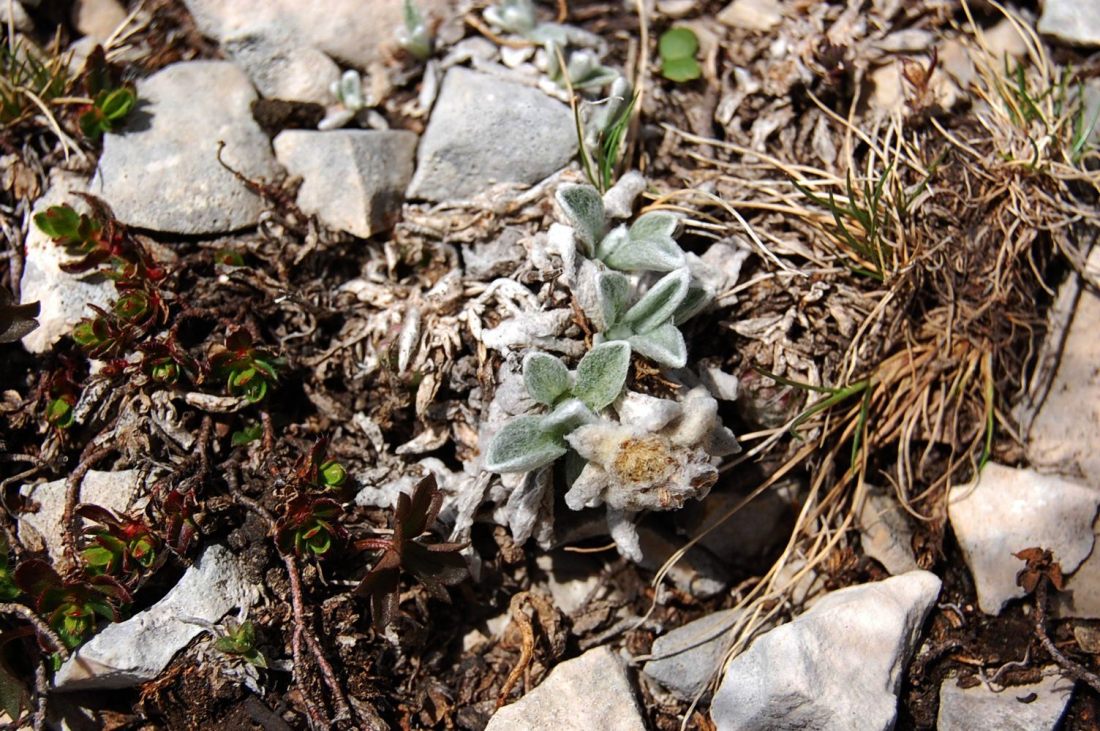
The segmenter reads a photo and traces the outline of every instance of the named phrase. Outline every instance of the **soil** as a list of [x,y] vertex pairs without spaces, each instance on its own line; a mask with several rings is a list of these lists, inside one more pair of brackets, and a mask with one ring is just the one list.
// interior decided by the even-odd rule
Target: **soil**
[[[339,287],[355,278],[381,283],[397,302],[421,296],[451,271],[460,247],[494,241],[509,226],[544,229],[554,220],[550,199],[495,217],[466,209],[435,211],[413,206],[393,234],[364,241],[325,231],[295,208],[294,181],[253,181],[269,206],[259,229],[213,240],[133,232],[153,250],[170,249],[174,260],[163,284],[180,347],[200,357],[232,327],[243,326],[288,363],[266,404],[227,414],[180,407],[173,426],[196,437],[193,450],[163,433],[122,430],[116,417],[151,391],[148,382],[107,373],[109,393],[80,425],[62,431],[44,421],[50,375],[65,371],[78,383],[91,383],[85,355],[68,337],[40,358],[15,345],[1,345],[0,382],[4,384],[2,446],[8,454],[31,455],[35,471],[13,480],[26,463],[2,461],[7,532],[17,518],[17,485],[29,480],[62,478],[87,459],[97,435],[111,433],[112,449],[93,464],[99,470],[169,464],[161,489],[190,490],[198,500],[198,537],[141,587],[129,612],[149,606],[166,593],[203,544],[223,543],[244,559],[250,578],[264,587],[268,601],[248,615],[269,668],[250,672],[241,660],[215,654],[203,635],[157,679],[133,690],[67,696],[64,702],[96,710],[100,728],[308,728],[310,703],[320,703],[327,719],[338,714],[338,705],[315,660],[294,668],[295,587],[262,512],[278,517],[298,487],[296,469],[321,437],[352,476],[382,469],[395,478],[416,471],[351,424],[358,413],[377,424],[387,445],[399,445],[443,423],[449,438],[431,454],[456,471],[477,449],[477,413],[464,405],[490,391],[498,357],[490,352],[478,370],[462,369],[433,354],[442,381],[426,396],[422,379],[388,365],[366,372],[369,353],[393,354],[398,331],[378,332],[374,324],[385,305],[360,301]],[[733,590],[705,600],[652,580],[655,573],[619,558],[604,536],[577,541],[548,550],[515,545],[505,528],[479,522],[470,539],[481,563],[477,578],[449,588],[444,603],[415,581],[401,583],[400,613],[384,632],[373,626],[367,603],[351,591],[371,566],[368,554],[348,549],[336,559],[299,561],[305,626],[317,637],[357,720],[336,721],[335,727],[483,729],[500,701],[514,701],[539,683],[555,665],[601,643],[645,655],[661,632],[738,602],[744,594]],[[934,729],[941,681],[978,684],[994,677],[1005,686],[1034,682],[1048,659],[1032,631],[1030,598],[1014,602],[997,618],[978,612],[972,582],[943,514],[946,474],[956,483],[970,476],[956,458],[982,436],[981,398],[959,403],[953,433],[923,434],[915,445],[926,454],[908,491],[931,516],[913,539],[919,564],[943,577],[944,589],[904,675],[898,729]],[[836,303],[859,322],[879,284],[834,261],[803,280],[781,279],[763,258],[755,256],[741,280],[762,279],[685,329],[693,357],[744,375],[744,385],[759,396],[748,405],[723,404],[723,422],[739,435],[784,423],[804,407],[805,393],[756,378],[753,366],[780,373],[785,365],[812,362],[817,384],[837,383],[854,330],[837,319]],[[938,188],[947,192],[919,236],[952,243],[951,270],[918,267],[906,274],[889,322],[867,344],[866,358],[886,360],[904,340],[923,348],[948,295],[963,304],[980,303],[996,287],[988,238],[974,233],[1005,214],[1004,192],[983,187],[971,164],[937,135],[932,120],[981,147],[987,143],[965,105],[950,112],[934,109],[907,118],[928,168],[935,162]],[[717,77],[676,85],[653,74],[629,156],[658,191],[707,190],[728,201],[744,200],[775,171],[717,144],[690,144],[665,124],[713,140],[749,146],[753,118],[773,114],[780,96],[752,95],[738,111],[740,130],[713,122],[723,89]],[[1051,292],[1071,271],[1046,231],[1019,245],[1019,265],[1009,274],[998,317],[977,313],[954,331],[965,341],[995,343],[998,398],[1007,399],[1029,375]],[[816,52],[817,76],[783,88],[787,123],[769,150],[783,161],[822,165],[812,152],[815,127],[832,112],[844,117],[853,103],[860,61],[847,49],[822,44]],[[725,475],[717,488],[746,494],[816,439],[823,448],[794,465],[790,478],[844,480],[852,447],[852,435],[818,424]],[[159,0],[147,4],[152,19],[131,42],[147,52],[124,67],[128,77],[143,76],[178,60],[218,57],[218,48],[198,33],[181,3]],[[0,193],[0,218],[18,230],[50,169],[67,163],[52,131],[30,121],[0,130],[0,147],[27,169],[33,184]],[[610,39],[612,60],[625,65],[639,20],[616,3],[569,1],[570,21]],[[861,554],[858,532],[850,529],[819,565],[827,590],[884,578],[884,568]],[[791,218],[764,207],[744,210],[755,228],[788,252],[822,238],[829,216]],[[673,700],[640,681],[637,690],[652,729],[712,728],[705,706]],[[577,565],[607,591],[566,615],[547,598],[547,556],[557,568]],[[315,126],[322,110],[315,106],[259,101],[253,112],[267,133]],[[897,439],[876,425],[868,430],[867,481],[886,485],[902,450]],[[777,358],[770,344],[738,332],[733,323],[798,310]],[[1062,726],[1071,731],[1100,728],[1100,698],[1080,683]],[[346,505],[340,523],[356,537],[393,526],[391,511]],[[956,2],[901,13],[895,22],[942,30],[961,17]],[[1099,661],[1076,644],[1071,621],[1053,617],[1047,627],[1063,653],[1094,672]],[[56,29],[64,43],[76,36],[59,4],[47,2],[32,10],[44,44]],[[724,48],[721,66],[759,64],[761,38],[746,36]],[[996,430],[990,450],[994,460],[1018,465],[1022,453],[1010,430]],[[398,90],[383,111],[393,126],[419,127],[396,110],[416,95],[415,81]],[[641,362],[630,375],[633,389],[661,393],[659,371]],[[720,207],[688,196],[682,205],[735,231]],[[714,237],[699,226],[680,239],[685,249],[702,254]],[[751,585],[778,555],[775,551],[730,578]],[[689,15],[706,26],[725,3],[708,1]],[[456,351],[475,354],[480,344],[464,329],[456,332]],[[259,426],[260,440],[235,447],[233,433]],[[0,262],[4,285],[16,289],[14,256]],[[522,633],[523,619],[502,625],[495,619],[520,613],[529,620],[530,638]],[[525,670],[512,680],[527,641],[534,649]],[[647,523],[671,533],[668,515],[652,515]],[[1087,69],[1084,57],[1061,48],[1058,55]],[[221,264],[226,251],[241,256],[243,267]],[[908,169],[898,179],[911,188],[922,181]],[[28,638],[20,650],[32,658],[42,654]],[[998,17],[983,4],[983,23]],[[21,624],[5,615],[4,629]]]

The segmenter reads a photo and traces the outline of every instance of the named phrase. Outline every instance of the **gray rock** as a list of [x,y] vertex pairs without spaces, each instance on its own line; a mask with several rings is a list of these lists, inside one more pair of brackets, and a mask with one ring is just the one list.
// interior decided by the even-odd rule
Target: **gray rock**
[[770,31],[781,23],[783,16],[783,8],[778,0],[734,0],[717,15],[718,22],[731,27],[761,32]]
[[[86,305],[93,304],[107,309],[117,294],[114,285],[107,279],[94,273],[72,274],[61,271],[60,264],[68,258],[63,249],[32,224],[25,241],[25,261],[20,285],[22,301],[26,303],[36,301],[40,302],[39,327],[24,337],[22,341],[27,350],[33,353],[45,353],[62,337],[70,332],[75,324],[93,312]],[[32,214],[37,215],[53,205],[69,204],[79,211],[87,212],[86,203],[72,192],[86,189],[86,180],[55,168],[51,174],[49,190],[34,204]]]
[[315,215],[326,225],[364,238],[392,227],[401,209],[404,190],[412,173],[417,137],[413,132],[403,131],[345,130],[319,132],[288,129],[274,139],[275,155],[291,174],[304,178],[296,200],[303,211]]
[[236,607],[246,611],[258,597],[258,590],[246,580],[239,562],[227,548],[215,544],[203,551],[197,562],[185,572],[177,585],[156,604],[123,622],[109,625],[81,647],[60,669],[54,679],[55,689],[62,691],[126,688],[154,679],[164,670],[175,655],[204,630],[201,622],[214,623]]
[[754,729],[781,731],[800,729],[857,729],[868,731],[893,729],[896,717],[898,692],[905,663],[915,644],[921,625],[940,591],[941,581],[932,573],[917,571],[878,582],[845,588],[823,596],[806,614],[759,637],[748,649],[730,662],[711,706],[711,717],[719,730]]
[[127,10],[116,0],[77,0],[73,7],[73,23],[77,30],[84,35],[94,38],[97,42],[104,42],[125,20],[127,16]]
[[[668,577],[679,590],[699,598],[708,598],[723,592],[729,583],[729,575],[727,569],[710,553],[698,547],[693,547],[669,570]],[[657,571],[684,544],[682,539],[672,540],[649,525],[642,523],[636,527],[643,558],[639,563],[642,567],[651,571]]]
[[893,497],[879,492],[869,492],[859,516],[859,522],[861,534],[861,544],[865,554],[883,565],[889,573],[896,576],[918,568],[912,546],[913,529],[904,509]]
[[[1068,475],[1100,491],[1100,451],[1096,447],[1097,426],[1100,422],[1100,370],[1095,365],[1100,362],[1100,338],[1095,337],[1100,324],[1100,295],[1087,288],[1081,291],[1062,342],[1056,370],[1042,405],[1032,421],[1025,441],[1028,459],[1031,464],[1043,470]],[[1090,269],[1100,268],[1100,247],[1094,247],[1087,264]]]
[[645,726],[622,660],[607,647],[597,647],[554,668],[541,684],[514,703],[498,710],[489,721],[485,731],[593,731],[642,731]]
[[139,107],[120,134],[107,134],[91,191],[108,201],[120,221],[134,226],[172,233],[201,234],[228,232],[255,224],[262,209],[261,200],[217,160],[218,146],[223,142],[222,160],[239,173],[252,179],[273,177],[277,169],[266,137],[252,117],[250,106],[257,94],[242,71],[232,63],[221,61],[192,61],[173,64],[137,84]]
[[335,103],[335,98],[329,86],[340,79],[340,69],[332,59],[314,47],[303,45],[286,36],[272,36],[250,33],[227,38],[223,43],[223,48],[237,65],[243,69],[263,98],[316,103],[324,105]]
[[643,672],[679,698],[687,700],[693,699],[703,692],[715,672],[720,669],[724,656],[728,649],[729,632],[743,612],[731,609],[713,613],[677,628],[655,640],[651,650],[651,659],[644,664]]
[[[984,683],[965,689],[958,686],[954,678],[945,679],[940,688],[937,728],[942,731],[1052,731],[1057,727],[1073,692],[1073,681],[1062,678],[1053,667],[1044,671],[1052,673],[1035,684],[1008,687],[999,692],[993,692]],[[1032,695],[1036,696],[1032,701],[1026,698]]]
[[[403,0],[372,0],[368,5],[360,0],[232,0],[184,0],[202,34],[220,41],[245,33],[268,35],[274,30],[288,33],[302,44],[316,47],[333,57],[350,65],[365,69],[371,64],[385,59],[385,55],[396,43],[396,30],[403,25]],[[416,6],[430,23],[447,18],[454,4],[454,0],[417,0]]]
[[32,20],[20,2],[14,1],[9,4],[8,0],[4,0],[0,5],[0,23],[6,28],[10,22],[16,30],[25,33],[31,33],[34,29],[34,25]]
[[[22,495],[40,506],[35,512],[20,513],[18,523],[19,539],[30,547],[42,545],[54,562],[62,560],[64,553],[61,537],[67,529],[62,524],[66,495],[66,478],[31,486],[24,486],[21,490]],[[80,502],[97,505],[116,512],[123,512],[130,508],[142,489],[139,470],[128,470],[113,472],[90,470],[85,476],[80,489]]]
[[1064,43],[1092,47],[1100,46],[1100,4],[1090,0],[1045,0],[1038,24],[1038,31],[1042,34],[1051,36]]
[[530,87],[456,66],[447,72],[418,152],[418,166],[408,191],[409,197],[438,201],[468,198],[498,183],[534,184],[568,164],[577,149],[576,131],[570,111],[565,105]]
[[1073,617],[1095,619],[1100,619],[1100,551],[1097,547],[1100,543],[1100,521],[1099,517],[1093,525],[1094,543],[1092,554],[1065,580],[1064,590],[1053,595],[1054,615],[1060,617]]
[[974,483],[953,487],[948,497],[948,514],[950,522],[975,581],[979,606],[986,614],[998,614],[1006,602],[1025,595],[1014,579],[1024,563],[1012,555],[1026,548],[1039,547],[1051,550],[1066,575],[1074,572],[1091,552],[1095,541],[1092,526],[1100,501],[1100,492],[1055,476],[1043,475],[1031,470],[1010,468],[989,462]]

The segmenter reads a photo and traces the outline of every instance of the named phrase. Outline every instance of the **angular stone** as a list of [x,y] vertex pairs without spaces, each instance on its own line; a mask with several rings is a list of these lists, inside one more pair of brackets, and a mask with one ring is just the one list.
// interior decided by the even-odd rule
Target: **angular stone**
[[767,729],[772,730],[857,728],[866,731],[886,730],[894,728],[902,674],[926,615],[939,594],[941,581],[929,572],[917,571],[878,582],[850,587],[827,594],[802,616],[759,637],[748,649],[730,662],[711,706],[711,717],[718,729]]
[[1027,548],[1038,547],[1050,550],[1066,574],[1074,573],[1093,549],[1095,538],[1091,529],[1100,501],[1100,492],[1055,476],[1043,475],[1032,470],[1016,469],[989,462],[975,482],[954,487],[948,496],[948,516],[967,563],[974,577],[979,605],[986,614],[998,614],[1009,600],[1024,596],[1024,589],[1016,585],[1016,575],[1025,565],[1012,554]]
[[693,699],[704,691],[713,674],[720,669],[724,656],[728,649],[729,631],[743,612],[731,609],[715,612],[677,628],[655,640],[650,653],[652,658],[645,663],[643,672],[678,697],[685,700]]
[[[705,599],[721,593],[729,583],[729,572],[711,553],[697,546],[692,548],[672,566],[668,573],[668,577],[679,590],[696,597]],[[673,540],[644,522],[637,526],[643,558],[639,565],[648,570],[657,571],[683,544],[682,539]]]
[[[1036,467],[1070,476],[1100,491],[1100,451],[1097,447],[1096,435],[1100,427],[1100,361],[1100,338],[1095,336],[1100,326],[1100,295],[1084,287],[1078,298],[1061,347],[1057,368],[1045,398],[1028,431],[1026,445],[1028,459]],[[1100,268],[1100,247],[1095,247],[1088,261],[1088,268]]]
[[127,16],[127,10],[116,0],[77,0],[73,7],[73,23],[77,30],[86,36],[90,36],[99,42],[104,42],[125,20]]
[[913,529],[903,507],[891,496],[876,492],[869,492],[859,516],[862,549],[866,555],[882,564],[891,575],[900,575],[918,568],[912,546]]
[[593,731],[642,731],[645,727],[637,700],[621,659],[609,648],[601,646],[588,651],[579,657],[559,664],[540,685],[515,702],[496,711],[486,727],[486,731]]
[[1100,4],[1090,0],[1044,0],[1042,12],[1038,22],[1038,31],[1042,34],[1051,36],[1066,44],[1094,47],[1100,46]]
[[1100,516],[1093,525],[1094,543],[1092,552],[1084,562],[1071,574],[1066,578],[1063,591],[1053,594],[1052,599],[1054,606],[1052,613],[1058,617],[1073,617],[1095,619],[1100,619],[1100,539]]
[[775,489],[770,489],[744,505],[726,519],[719,522],[722,517],[744,499],[745,495],[731,489],[715,489],[701,501],[691,501],[674,514],[674,519],[682,534],[693,537],[714,526],[710,531],[701,537],[700,544],[727,566],[754,569],[764,568],[760,564],[777,545],[786,541],[793,523],[794,514],[789,503]]
[[940,688],[937,730],[945,731],[1055,731],[1073,693],[1073,681],[1063,678],[1055,667],[1048,667],[1043,672],[1048,674],[1039,683],[1008,687],[999,692],[993,692],[984,683],[966,689],[959,687],[954,678],[946,678]]
[[[69,258],[63,249],[31,223],[25,242],[25,260],[20,286],[22,303],[40,302],[39,326],[22,339],[24,345],[31,353],[45,353],[60,339],[71,332],[74,325],[92,312],[87,306],[91,304],[107,309],[117,294],[114,285],[107,279],[94,273],[71,274],[61,270],[60,265]],[[87,205],[73,192],[86,190],[87,180],[55,168],[51,173],[49,190],[33,205],[32,216],[44,212],[51,206],[66,204],[81,212],[87,212]]]
[[428,125],[420,143],[417,168],[408,190],[409,197],[437,201],[468,198],[498,183],[534,184],[568,164],[578,147],[573,119],[568,107],[533,88],[456,66],[447,72]]
[[137,84],[139,104],[121,133],[105,135],[103,150],[91,191],[108,201],[120,221],[133,226],[174,233],[203,234],[228,232],[255,224],[262,209],[261,199],[217,160],[219,146],[224,142],[222,161],[241,175],[254,179],[273,178],[276,168],[268,140],[252,117],[250,105],[257,95],[244,73],[232,63],[221,61],[191,61],[173,64]]
[[[299,40],[301,44],[312,46],[345,63],[363,69],[376,62],[384,60],[388,49],[396,44],[396,30],[403,25],[404,0],[370,0],[369,4],[358,0],[195,0],[184,0],[202,34],[220,41],[245,33],[268,35],[275,29]],[[429,22],[445,20],[453,11],[454,0],[416,0],[416,6]]]
[[404,190],[412,173],[417,136],[407,131],[341,130],[322,132],[287,129],[274,139],[275,155],[291,174],[303,178],[297,201],[303,211],[316,215],[326,225],[364,238],[393,226],[402,206]]
[[205,549],[195,564],[188,569],[175,587],[156,604],[123,622],[109,625],[77,650],[55,675],[54,686],[59,691],[126,688],[154,679],[166,668],[174,656],[204,630],[201,622],[216,623],[233,609],[247,610],[258,598],[258,589],[246,580],[241,565],[229,549],[218,544]]
[[223,48],[236,64],[242,68],[264,98],[327,105],[337,101],[329,86],[340,79],[340,69],[334,61],[316,48],[300,44],[291,38],[256,34],[245,34],[226,39],[223,43]]
[[[61,536],[68,530],[62,523],[66,498],[66,478],[46,483],[22,487],[21,492],[25,498],[38,504],[38,511],[21,513],[18,520],[19,535],[22,542],[31,546],[42,541],[51,560],[57,563],[65,555]],[[80,488],[80,502],[99,506],[117,512],[127,511],[142,489],[139,470],[127,470],[114,472],[90,470],[85,476]]]
[[770,31],[781,23],[783,17],[781,4],[776,0],[734,0],[717,15],[717,20],[724,25],[735,28],[742,28],[748,30],[762,32]]

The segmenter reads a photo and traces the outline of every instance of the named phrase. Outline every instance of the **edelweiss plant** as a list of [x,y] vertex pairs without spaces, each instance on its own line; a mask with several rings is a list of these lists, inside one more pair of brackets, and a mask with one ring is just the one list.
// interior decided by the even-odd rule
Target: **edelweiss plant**
[[416,59],[424,61],[430,57],[432,52],[432,41],[431,34],[423,17],[416,5],[410,0],[405,0],[403,10],[404,25],[396,30],[396,34],[398,45]]
[[598,341],[625,341],[636,351],[662,365],[675,368],[684,367],[687,359],[686,344],[678,326],[702,310],[713,296],[704,286],[693,282],[687,269],[683,268],[669,273],[660,279],[633,305],[629,305],[631,290],[629,278],[619,272],[605,271],[597,275],[597,296],[600,316]]
[[685,266],[685,255],[674,237],[679,226],[679,216],[665,211],[654,211],[641,215],[629,228],[624,224],[608,231],[608,223],[601,195],[593,186],[569,184],[559,187],[555,197],[574,229],[575,238],[585,256],[601,261],[610,268],[622,271],[671,271]]
[[567,436],[580,426],[597,421],[597,413],[611,404],[620,394],[626,381],[631,355],[630,344],[620,341],[598,344],[582,358],[575,372],[571,372],[559,358],[535,351],[527,355],[523,364],[524,383],[531,398],[552,409],[548,414],[519,416],[506,423],[489,443],[485,463],[485,469],[498,473],[531,471],[552,463],[568,451]]

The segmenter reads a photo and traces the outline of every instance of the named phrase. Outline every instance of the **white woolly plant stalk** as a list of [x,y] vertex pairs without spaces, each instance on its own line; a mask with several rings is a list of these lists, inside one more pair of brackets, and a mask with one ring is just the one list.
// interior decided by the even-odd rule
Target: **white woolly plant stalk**
[[552,409],[547,414],[518,416],[505,423],[488,444],[484,466],[489,471],[501,473],[531,471],[550,464],[565,454],[569,448],[566,438],[576,428],[598,420],[597,414],[617,399],[625,384],[631,357],[631,346],[622,340],[598,344],[582,358],[575,372],[571,372],[559,358],[540,352],[531,352],[523,361],[523,379],[529,395],[537,402]]

